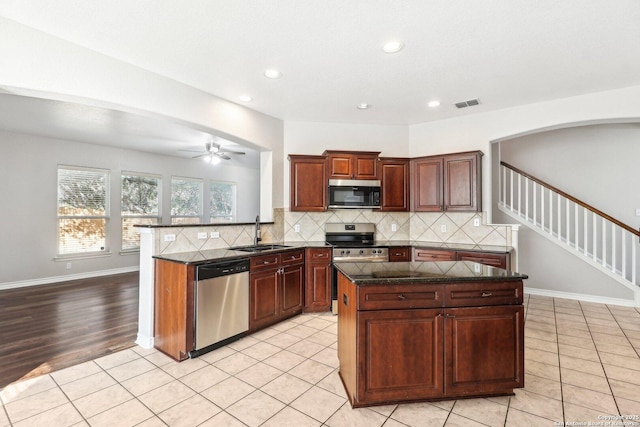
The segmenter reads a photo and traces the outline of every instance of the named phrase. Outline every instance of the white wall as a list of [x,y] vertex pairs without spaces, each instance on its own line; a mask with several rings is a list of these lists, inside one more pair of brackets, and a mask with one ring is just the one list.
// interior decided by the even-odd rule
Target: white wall
[[[214,167],[203,162],[97,145],[5,132],[0,132],[0,193],[2,197],[2,208],[0,212],[0,233],[2,240],[0,247],[0,285],[8,283],[117,269],[138,268],[139,255],[120,255],[120,176],[122,171],[158,174],[162,175],[163,195],[163,223],[169,223],[170,176],[179,176],[236,182],[238,186],[238,213],[245,213],[244,219],[251,222],[259,210],[259,189],[260,173],[259,169],[232,167],[219,164]],[[57,164],[110,169],[111,173],[111,212],[108,235],[108,249],[113,253],[108,257],[72,260],[72,269],[66,270],[66,262],[56,262],[57,228],[56,216],[57,202]],[[209,205],[205,199],[205,208]]]
[[326,150],[380,151],[382,157],[408,157],[408,143],[409,129],[405,126],[368,125],[312,122],[298,122],[286,121],[284,128],[284,164],[285,170],[283,191],[285,208],[289,208],[289,162],[285,156],[293,154],[320,155]]

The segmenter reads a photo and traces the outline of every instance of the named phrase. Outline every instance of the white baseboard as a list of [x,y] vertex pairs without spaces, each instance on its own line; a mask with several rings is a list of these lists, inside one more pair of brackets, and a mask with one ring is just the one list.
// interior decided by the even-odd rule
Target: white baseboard
[[62,282],[74,280],[105,276],[110,275],[134,272],[139,270],[139,266],[131,266],[133,267],[128,267],[113,269],[96,271],[59,276],[48,277],[35,279],[11,282],[0,283],[0,290],[4,290],[32,286]]
[[631,307],[635,307],[636,305],[634,298],[629,300],[625,299],[614,298],[583,294],[572,293],[560,291],[555,291],[535,288],[531,288],[524,286],[524,293],[526,294],[551,297],[576,300],[587,302],[624,306]]
[[154,346],[154,337],[149,337],[142,335],[138,332],[137,337],[135,343],[141,347],[147,349],[152,349]]

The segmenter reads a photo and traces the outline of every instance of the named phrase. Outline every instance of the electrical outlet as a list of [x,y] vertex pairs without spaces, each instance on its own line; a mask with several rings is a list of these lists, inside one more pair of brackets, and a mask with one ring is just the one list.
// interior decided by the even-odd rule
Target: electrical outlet
[[72,268],[72,263],[68,262],[67,264],[66,262],[66,269],[68,270]]
[[392,225],[391,223],[391,231],[393,232],[397,231],[397,224],[393,223]]
[[176,237],[175,234],[168,234],[164,236],[164,241],[167,242],[175,241]]
[[640,216],[640,208],[637,208],[635,212],[636,217],[637,216]]
[[478,272],[477,273],[481,272],[482,268],[481,264],[477,263],[475,263],[474,266],[474,272]]
[[480,218],[474,218],[473,223],[473,225],[477,227],[480,226]]
[[447,231],[447,226],[443,224],[443,225],[440,226],[440,229],[442,233],[446,233]]
[[295,224],[294,226],[294,230],[296,233],[300,233],[300,226],[299,224]]
[[199,239],[207,239],[207,232],[198,232],[197,237]]
[[216,231],[215,232],[211,232],[210,235],[211,238],[220,238],[220,233]]

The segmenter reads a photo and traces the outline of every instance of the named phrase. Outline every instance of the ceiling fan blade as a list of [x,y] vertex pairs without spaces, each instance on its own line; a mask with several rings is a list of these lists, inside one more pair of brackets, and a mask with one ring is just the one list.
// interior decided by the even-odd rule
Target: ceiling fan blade
[[177,150],[180,152],[185,152],[200,153],[203,151],[201,150],[194,150],[182,149]]
[[221,149],[221,152],[229,154],[245,155],[247,153],[243,152],[230,150],[227,150]]
[[208,153],[203,153],[192,157],[193,159],[198,158],[205,157],[203,156],[207,156],[210,154]]
[[231,158],[224,153],[222,152],[216,152],[215,155],[222,158],[226,160],[230,160]]

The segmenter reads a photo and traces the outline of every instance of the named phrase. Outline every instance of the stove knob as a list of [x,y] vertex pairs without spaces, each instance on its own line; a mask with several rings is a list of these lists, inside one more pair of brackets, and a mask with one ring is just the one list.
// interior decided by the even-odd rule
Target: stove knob
[[364,254],[365,251],[364,250],[360,250],[359,252],[360,254]]
[[350,254],[350,250],[346,250],[346,254]]

